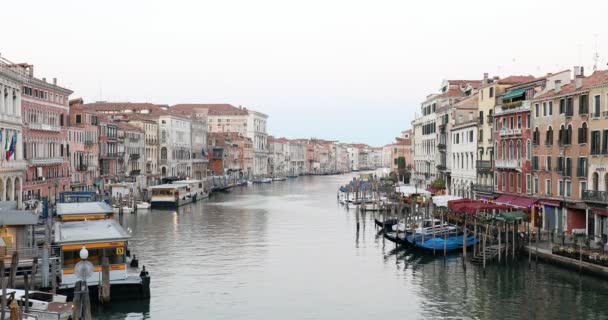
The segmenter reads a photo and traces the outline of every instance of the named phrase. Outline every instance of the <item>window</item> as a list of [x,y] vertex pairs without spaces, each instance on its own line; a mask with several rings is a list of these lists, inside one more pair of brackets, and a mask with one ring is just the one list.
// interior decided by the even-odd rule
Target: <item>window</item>
[[529,113],[526,116],[526,128],[531,128],[531,117]]
[[510,117],[510,129],[514,129],[514,117]]
[[547,195],[551,195],[551,194],[552,189],[551,191],[552,184],[551,186],[551,181],[550,179],[546,179],[545,184],[545,194]]
[[521,173],[518,173],[517,176],[517,192],[521,192],[521,182],[522,184],[521,177]]
[[540,135],[540,133],[538,128],[537,126],[534,130],[533,135],[533,142],[535,146],[538,145],[539,145]]
[[531,141],[529,140],[527,140],[526,152],[527,152],[526,156],[527,160],[531,160]]
[[509,189],[512,193],[514,190],[514,175],[515,174],[511,173],[509,175]]
[[498,173],[494,172],[494,188],[497,189],[498,189]]
[[603,130],[602,135],[602,148],[601,150],[602,154],[608,154],[608,130]]
[[585,157],[579,157],[577,160],[577,177],[586,177],[587,175],[587,158]]
[[514,150],[513,141],[510,141],[509,144],[509,158],[507,159],[511,160],[514,159]]
[[552,158],[551,156],[547,156],[546,159],[546,169],[547,171],[551,171],[552,169]]
[[[600,117],[600,95],[596,95],[595,97],[594,95],[594,110],[593,117],[597,117],[596,118]],[[582,96],[581,97],[582,99]]]
[[567,176],[571,176],[572,172],[572,159],[570,158],[566,158],[565,165],[565,171],[564,175]]
[[79,114],[77,114],[75,120],[76,123],[78,124],[82,123],[82,116]]
[[545,102],[542,103],[543,112],[543,116],[546,117],[547,115],[547,103]]
[[526,174],[526,191],[529,195],[531,192],[531,187],[530,189],[531,183],[531,176],[530,174]]
[[578,129],[578,143],[581,144],[587,143],[588,137],[587,139],[588,131],[587,124],[585,123],[583,123],[581,127],[581,128]]
[[521,129],[522,125],[522,118],[520,114],[517,119],[517,128],[520,129]]
[[587,182],[585,181],[581,181],[580,183],[579,194],[579,198],[582,198],[583,196],[583,194],[586,190],[587,192]]
[[538,156],[533,156],[532,159],[532,170],[539,170],[538,165]]
[[505,191],[506,189],[506,178],[507,180],[506,174],[504,171],[502,174],[502,191]]
[[601,151],[601,134],[599,130],[597,131],[592,131],[591,142],[591,155],[599,155]]
[[535,117],[539,117],[539,105],[537,102],[535,105]]
[[566,180],[565,183],[565,195],[566,197],[570,197],[571,195],[571,182],[570,180]]
[[518,140],[517,143],[517,159],[520,160],[521,160],[522,156],[522,149],[521,140]]
[[559,106],[559,114],[563,114],[565,113],[566,105],[566,100],[564,99],[560,99]]
[[491,99],[494,95],[494,89],[495,88],[491,87],[489,89],[489,96]]
[[553,102],[551,101],[549,101],[549,115],[550,117],[553,113]]
[[538,177],[535,177],[534,180],[534,194],[538,194],[539,192],[539,181]]
[[549,126],[547,130],[546,135],[545,143],[547,146],[551,146],[553,143],[553,130],[551,126]]
[[564,196],[564,185],[562,180],[558,180],[558,195],[560,196]]

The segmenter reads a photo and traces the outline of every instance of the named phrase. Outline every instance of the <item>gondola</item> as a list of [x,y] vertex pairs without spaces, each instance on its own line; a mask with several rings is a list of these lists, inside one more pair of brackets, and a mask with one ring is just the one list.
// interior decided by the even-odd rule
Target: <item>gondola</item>
[[400,233],[390,232],[384,232],[384,237],[388,240],[397,244],[405,245],[409,245],[410,243],[408,242],[407,235],[404,233],[398,232]]
[[388,230],[392,230],[392,227],[398,223],[400,221],[397,219],[388,219],[383,222],[377,219],[375,219],[375,224],[379,227]]

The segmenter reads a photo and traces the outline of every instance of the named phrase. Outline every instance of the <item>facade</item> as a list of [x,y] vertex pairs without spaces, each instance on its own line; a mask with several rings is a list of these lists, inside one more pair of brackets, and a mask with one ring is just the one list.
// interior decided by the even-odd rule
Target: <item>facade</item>
[[243,178],[247,177],[247,172],[251,172],[253,163],[254,149],[251,139],[239,133],[233,132],[212,132],[208,134],[209,139],[208,144],[211,151],[210,167],[212,171],[213,175],[219,176],[223,175],[227,175],[231,178]]
[[[597,79],[592,82],[586,81],[585,87],[588,88],[589,110],[582,109],[583,113],[589,111],[587,127],[588,126],[589,134],[588,139],[589,143],[590,155],[588,163],[587,191],[581,183],[580,189],[583,194],[583,199],[587,205],[586,216],[586,227],[587,235],[591,237],[594,241],[600,241],[605,244],[608,240],[608,123],[608,76],[603,79]],[[577,80],[575,72],[575,82]]]
[[351,145],[347,149],[348,160],[349,166],[349,171],[358,171],[359,169],[359,149]]
[[247,110],[248,115],[247,122],[247,131],[246,136],[250,138],[253,142],[254,148],[254,167],[253,172],[254,176],[262,176],[268,174],[268,160],[267,139],[268,135],[267,130],[267,124],[268,116],[260,112],[251,110]]
[[191,157],[192,153],[191,138],[191,120],[187,118],[170,114],[163,114],[158,117],[158,121],[160,137],[159,143],[160,153],[160,158],[159,162],[161,175],[162,178],[176,177],[183,178],[192,176],[192,161]]
[[4,148],[9,140],[16,136],[16,144],[17,148],[14,155],[8,160],[4,153],[0,160],[0,202],[11,202],[10,206],[13,209],[23,209],[23,179],[26,168],[26,163],[24,159],[22,113],[21,103],[23,83],[27,81],[29,75],[26,70],[19,68],[14,68],[12,63],[0,58],[0,132],[1,136],[0,141],[0,145]]
[[118,136],[120,142],[122,138],[122,143],[124,151],[122,154],[119,150],[119,164],[121,169],[121,173],[123,176],[121,180],[134,182],[136,187],[143,191],[148,185],[144,173],[146,159],[145,158],[145,131],[126,122],[118,122]]
[[102,190],[106,190],[106,186],[111,183],[118,181],[119,165],[118,166],[119,148],[117,124],[108,119],[110,117],[100,117],[98,128],[99,130],[98,135],[99,145],[98,143],[100,185]]
[[[473,199],[473,186],[476,181],[477,141],[478,141],[477,133],[478,133],[477,127],[478,121],[477,117],[458,117],[450,133],[451,137],[451,153],[450,158],[451,170],[451,184],[449,188],[450,194],[457,196]],[[470,99],[478,100],[475,96]]]
[[140,116],[134,117],[132,116],[125,119],[131,125],[138,128],[144,132],[144,152],[141,156],[144,160],[145,171],[142,171],[145,177],[145,185],[150,186],[161,183],[158,162],[159,158],[158,135],[158,122],[154,121],[152,117],[144,116]]
[[349,172],[348,152],[348,148],[346,144],[342,143],[337,143],[335,144],[336,156],[336,172],[341,173]]
[[208,147],[208,126],[206,117],[193,116],[191,118],[191,137],[192,159],[192,177],[199,180],[208,176],[208,157],[207,153]]
[[69,144],[67,148],[69,161],[70,190],[75,191],[98,191],[96,183],[99,181],[99,158],[98,135],[99,131],[98,124],[98,115],[82,107],[83,102],[81,98],[69,102],[70,107],[69,116],[68,138]]
[[28,76],[21,91],[21,111],[23,122],[23,142],[19,143],[17,138],[17,154],[23,150],[24,157],[28,162],[23,190],[27,197],[38,198],[47,197],[53,203],[61,191],[69,191],[70,180],[69,176],[67,144],[67,119],[69,115],[68,99],[72,91],[58,86],[55,78],[51,84],[44,79],[38,79],[34,77],[33,66],[21,63],[20,67],[28,71]]
[[289,140],[284,138],[277,138],[270,136],[267,138],[268,144],[268,172],[270,176],[277,177],[282,177],[287,176],[289,172],[290,156]]
[[295,176],[302,175],[306,173],[306,145],[299,141],[293,140],[289,140],[289,159],[288,176]]

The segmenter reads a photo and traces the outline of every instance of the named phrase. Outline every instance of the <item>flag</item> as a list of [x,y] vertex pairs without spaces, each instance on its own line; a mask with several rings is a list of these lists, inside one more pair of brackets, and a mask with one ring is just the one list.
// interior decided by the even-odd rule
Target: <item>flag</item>
[[5,143],[3,151],[4,149],[4,151],[8,151],[9,147],[9,134],[10,133],[6,132]]
[[208,158],[208,155],[204,148],[202,150],[202,156],[206,158]]
[[8,161],[14,153],[15,149],[15,145],[17,137],[15,132],[11,140],[11,144],[10,145],[9,150],[6,151],[6,160]]

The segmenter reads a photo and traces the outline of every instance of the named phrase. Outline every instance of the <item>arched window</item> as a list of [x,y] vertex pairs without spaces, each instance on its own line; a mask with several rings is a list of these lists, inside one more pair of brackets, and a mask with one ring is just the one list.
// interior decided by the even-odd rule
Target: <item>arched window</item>
[[521,160],[522,156],[522,151],[521,140],[518,140],[517,143],[517,159],[520,160]]
[[545,143],[547,146],[551,146],[553,143],[553,130],[551,126],[549,126],[547,130],[546,135]]
[[570,145],[572,141],[572,125],[569,124],[568,127],[566,134],[565,140],[565,144],[568,145]]
[[531,159],[531,142],[528,138],[527,142],[526,151],[526,159],[529,160]]
[[538,127],[536,127],[533,133],[533,141],[534,145],[539,145],[540,135],[540,133]]
[[514,159],[514,154],[513,141],[510,141],[509,144],[509,158],[507,159],[511,160]]
[[592,176],[592,187],[591,187],[593,191],[598,191],[599,183],[598,184],[599,176],[597,172],[594,172]]
[[501,160],[502,159],[504,160],[507,159],[506,154],[506,141],[502,141]]
[[587,123],[584,122],[581,127],[581,128],[578,129],[578,142],[579,144],[583,144],[588,142],[588,130]]

